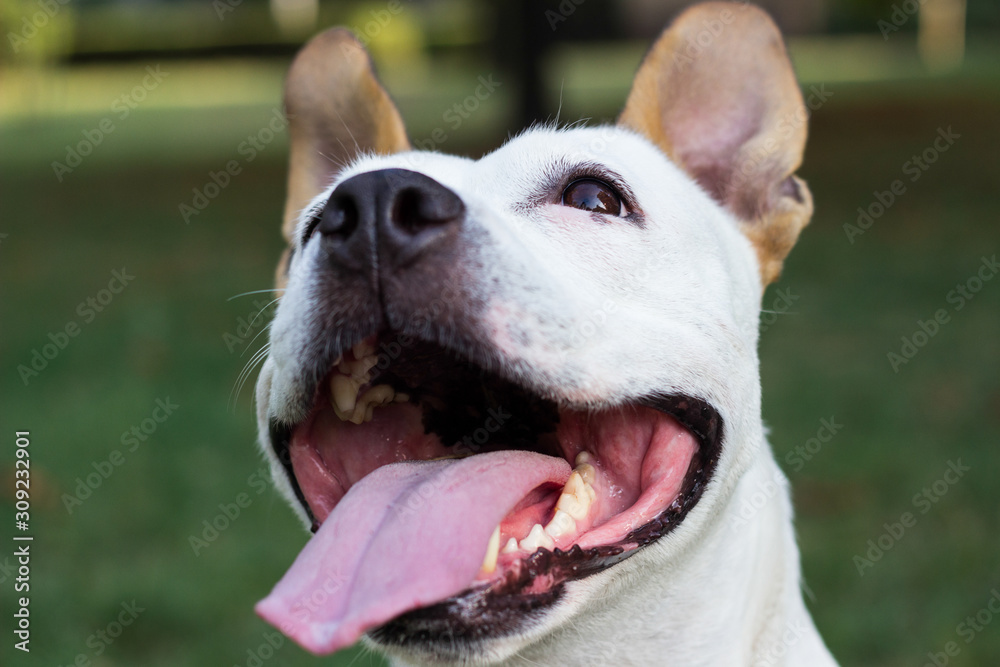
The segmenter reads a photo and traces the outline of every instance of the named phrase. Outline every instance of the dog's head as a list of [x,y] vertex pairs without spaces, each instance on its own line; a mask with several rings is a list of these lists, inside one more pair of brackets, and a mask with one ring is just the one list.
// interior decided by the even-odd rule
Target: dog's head
[[581,610],[608,598],[638,568],[692,557],[692,547],[717,518],[761,444],[756,324],[762,288],[774,279],[813,207],[806,185],[794,176],[805,142],[805,109],[779,34],[766,14],[745,5],[710,3],[685,12],[660,38],[644,60],[617,126],[531,129],[479,160],[411,150],[400,116],[374,76],[367,55],[349,32],[334,29],[318,36],[297,56],[285,88],[292,149],[284,231],[290,246],[277,271],[281,297],[257,391],[262,442],[278,484],[315,534],[287,575],[257,611],[307,648],[321,654],[346,646],[362,635],[389,652],[438,660],[501,659],[571,624]]

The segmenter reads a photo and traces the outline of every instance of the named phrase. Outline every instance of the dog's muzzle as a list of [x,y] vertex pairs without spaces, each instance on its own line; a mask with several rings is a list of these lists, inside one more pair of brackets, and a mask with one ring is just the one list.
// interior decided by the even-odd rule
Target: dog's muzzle
[[301,267],[292,279],[308,303],[296,323],[311,332],[293,349],[299,369],[290,394],[301,398],[268,414],[270,444],[316,534],[258,612],[309,650],[326,654],[356,641],[363,632],[382,645],[478,643],[513,632],[560,601],[568,583],[601,572],[674,530],[701,497],[721,452],[722,419],[712,406],[690,395],[648,395],[600,410],[562,400],[557,385],[541,394],[512,369],[512,353],[494,341],[486,311],[495,295],[475,292],[496,267],[488,263],[464,202],[446,186],[421,174],[398,168],[358,174],[337,186],[318,215],[306,226]]

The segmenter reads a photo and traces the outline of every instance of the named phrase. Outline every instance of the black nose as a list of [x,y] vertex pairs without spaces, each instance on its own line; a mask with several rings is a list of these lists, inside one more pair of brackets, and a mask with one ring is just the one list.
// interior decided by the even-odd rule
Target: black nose
[[460,225],[465,213],[464,203],[455,193],[433,179],[416,172],[400,169],[386,169],[361,174],[346,180],[333,191],[325,207],[316,230],[323,236],[332,259],[342,267],[360,270],[375,266],[380,271],[399,269],[408,265],[450,236]]

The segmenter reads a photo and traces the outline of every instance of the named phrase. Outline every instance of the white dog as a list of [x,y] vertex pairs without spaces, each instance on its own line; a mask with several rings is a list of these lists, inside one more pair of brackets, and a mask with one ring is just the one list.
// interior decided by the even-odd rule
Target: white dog
[[[761,417],[757,324],[761,298],[812,212],[810,191],[794,174],[804,152],[806,111],[780,36],[764,12],[744,4],[708,3],[688,10],[666,30],[643,61],[616,127],[533,128],[478,161],[411,149],[399,115],[373,73],[368,56],[350,33],[336,28],[314,38],[294,61],[285,90],[292,146],[284,232],[290,245],[277,274],[282,296],[270,333],[272,344],[257,387],[261,440],[277,483],[315,535],[257,612],[315,654],[330,653],[362,639],[403,665],[834,665],[803,604],[788,488],[767,444]],[[767,504],[750,502],[769,489]]]

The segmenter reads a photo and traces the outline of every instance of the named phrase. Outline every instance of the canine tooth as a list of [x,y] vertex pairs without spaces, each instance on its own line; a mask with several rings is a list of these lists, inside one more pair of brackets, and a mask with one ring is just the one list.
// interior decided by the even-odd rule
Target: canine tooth
[[517,541],[515,538],[511,537],[501,551],[503,554],[515,553],[519,551],[519,546]]
[[355,408],[357,401],[360,385],[355,381],[345,375],[338,374],[334,374],[330,384],[332,403],[338,417],[345,420],[349,417]]
[[536,523],[532,528],[529,533],[519,544],[520,548],[525,551],[532,553],[542,547],[552,550],[555,545],[552,539],[544,530],[541,524]]
[[489,540],[485,557],[480,570],[488,574],[495,572],[499,552],[500,526],[497,525]]
[[544,529],[549,536],[556,539],[564,535],[572,533],[576,531],[576,522],[570,515],[561,509],[557,509],[551,522]]
[[407,393],[397,392],[394,397],[394,402],[409,402],[410,397]]

